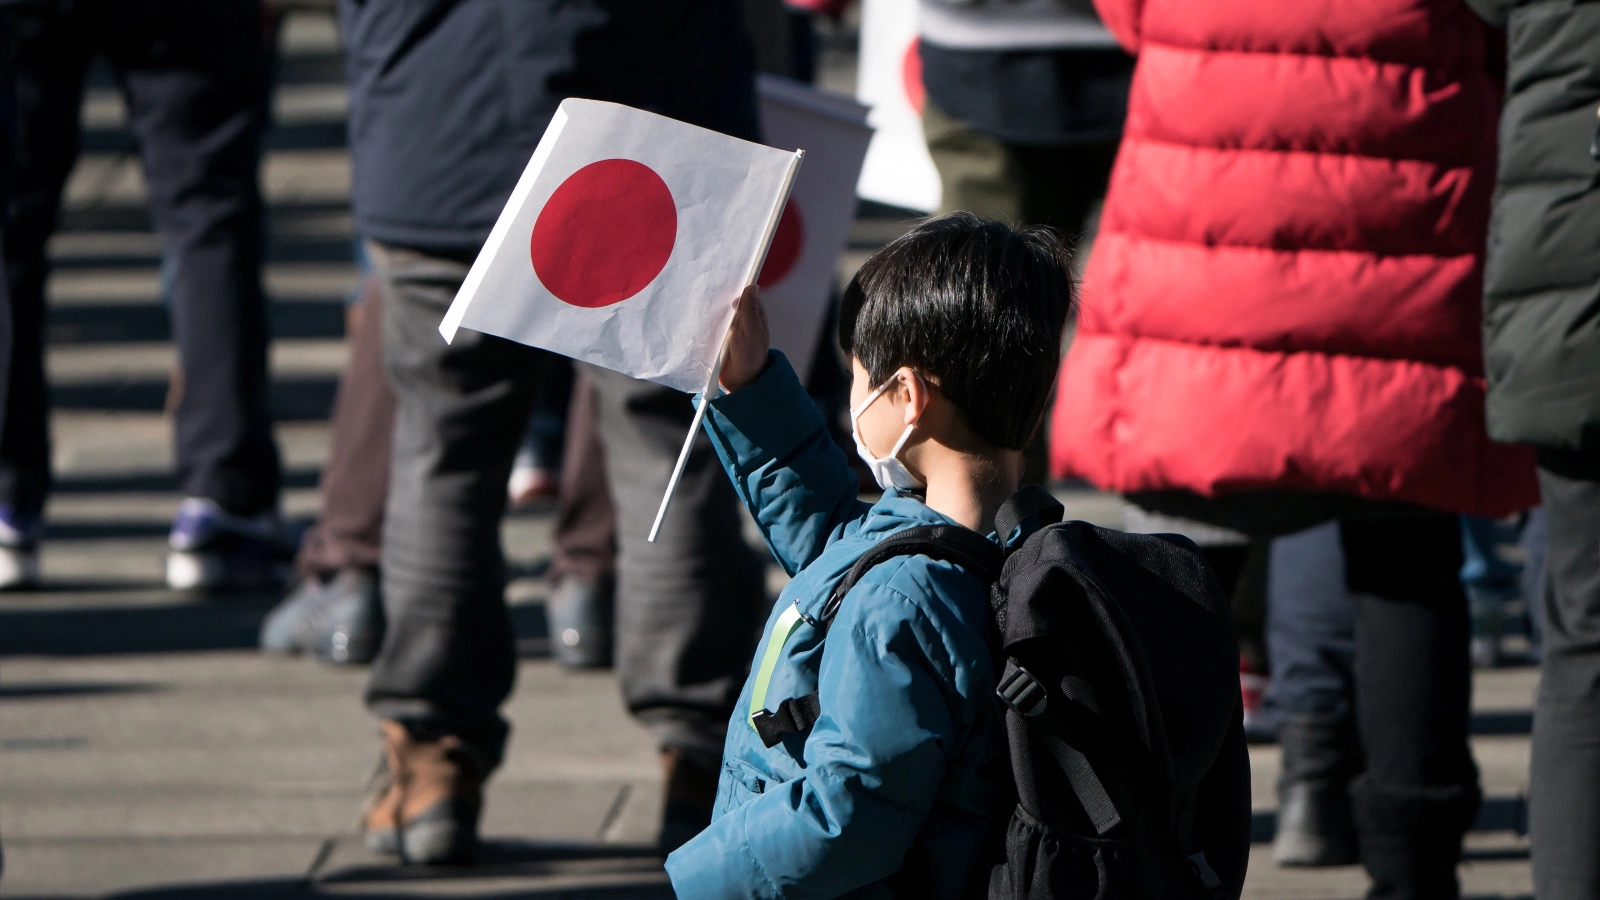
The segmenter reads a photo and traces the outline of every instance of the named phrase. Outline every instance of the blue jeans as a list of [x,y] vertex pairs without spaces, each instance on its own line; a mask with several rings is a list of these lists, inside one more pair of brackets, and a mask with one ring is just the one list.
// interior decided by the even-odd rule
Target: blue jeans
[[1270,702],[1278,716],[1348,719],[1352,713],[1355,620],[1345,581],[1345,563],[1338,524],[1332,522],[1274,540],[1269,568],[1267,640],[1273,675]]

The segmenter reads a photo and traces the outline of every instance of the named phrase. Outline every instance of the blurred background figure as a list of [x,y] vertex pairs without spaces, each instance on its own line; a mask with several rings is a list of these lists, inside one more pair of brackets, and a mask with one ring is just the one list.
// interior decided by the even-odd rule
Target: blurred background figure
[[[15,142],[14,126],[15,98],[13,93],[0,90],[0,209],[4,209],[10,194]],[[0,270],[0,408],[4,408],[12,349],[12,312],[7,283]],[[0,85],[13,83],[14,76],[11,21],[5,16],[0,14]],[[11,573],[4,571],[9,555],[0,552],[0,583],[5,582]],[[7,543],[13,536],[7,533],[8,524],[0,520],[0,545]],[[0,850],[0,874],[4,873],[4,853]],[[0,243],[4,236],[3,226],[0,226]]]
[[382,639],[383,619],[379,586],[383,516],[387,498],[396,401],[383,366],[382,341],[384,294],[381,282],[371,270],[363,250],[356,253],[363,274],[345,317],[349,357],[340,378],[330,421],[329,454],[319,479],[320,518],[304,535],[295,560],[296,580],[286,599],[264,619],[259,642],[264,650],[280,653],[308,653],[328,663],[366,664],[375,656]]
[[[1504,517],[1538,502],[1530,452],[1489,442],[1484,426],[1479,302],[1499,96],[1497,38],[1458,0],[1398,0],[1345,10],[1250,2],[1173,7],[1100,0],[1103,21],[1138,58],[1125,133],[1085,281],[1082,319],[1060,381],[1051,445],[1055,474],[1083,476],[1157,512],[1230,528],[1252,538],[1281,536],[1335,519],[1348,599],[1353,606],[1353,708],[1363,767],[1348,793],[1345,778],[1317,777],[1300,793],[1298,812],[1286,808],[1282,826],[1312,832],[1353,812],[1372,898],[1453,898],[1459,894],[1455,863],[1481,798],[1468,742],[1470,715],[1469,618],[1459,572],[1464,561],[1457,513]],[[1336,753],[1341,730],[1315,717],[1281,726],[1302,729],[1304,739],[1284,737],[1285,774],[1296,781],[1309,769],[1294,758]]]
[[38,580],[37,548],[50,481],[49,406],[43,355],[47,241],[57,227],[62,191],[77,156],[85,74],[93,56],[108,59],[122,89],[142,161],[150,209],[171,273],[170,316],[180,364],[174,416],[176,458],[182,499],[171,530],[166,580],[173,589],[212,588],[271,583],[293,552],[295,542],[277,515],[280,474],[267,400],[267,311],[260,280],[264,224],[257,177],[265,115],[267,63],[263,12],[258,2],[215,3],[208,0],[43,0],[7,5],[16,31],[17,159],[5,237],[5,264],[14,307],[15,344],[0,436],[0,586],[22,587]]
[[[5,209],[10,197],[13,176],[15,143],[15,92],[0,91],[0,209]],[[9,283],[0,270],[0,410],[5,408],[11,369],[13,330]],[[13,36],[11,18],[0,14],[0,85],[14,83]],[[0,551],[0,584],[4,584],[20,575],[3,571],[9,562],[21,567],[20,555],[15,556]],[[7,530],[11,523],[0,517],[0,547],[9,546]],[[4,220],[0,220],[0,247],[4,242]],[[5,430],[0,422],[0,435]]]
[[1489,379],[1488,428],[1493,438],[1536,445],[1548,535],[1542,594],[1541,676],[1535,714],[1529,803],[1535,894],[1543,900],[1591,900],[1600,896],[1600,686],[1600,117],[1600,4],[1585,2],[1516,4],[1502,0],[1470,0],[1490,22],[1509,27],[1508,93],[1502,120],[1499,171],[1486,280],[1485,354]]
[[965,210],[1013,223],[1050,225],[1073,237],[1083,231],[1090,213],[1104,195],[1122,128],[1133,61],[1103,26],[1088,0],[1028,0],[1005,3],[960,3],[949,0],[919,0],[920,52],[926,98],[923,109],[926,140],[941,177],[944,210]]
[[[923,108],[924,134],[942,185],[942,211],[965,210],[1013,224],[1049,225],[1076,239],[1091,228],[1090,218],[1103,197],[1122,129],[1133,62],[1101,23],[1088,0],[1026,0],[1019,2],[970,4],[938,0],[919,0],[921,77],[926,93]],[[1043,484],[1046,479],[1046,428],[1029,450],[1027,481]],[[1077,242],[1079,259],[1086,257],[1092,241]]]
[[575,377],[572,361],[564,357],[552,357],[548,362],[523,443],[516,456],[507,490],[512,506],[527,506],[543,500],[553,499],[557,494],[563,457],[566,423],[573,394]]
[[1364,767],[1355,714],[1355,611],[1346,580],[1346,562],[1338,524],[1331,522],[1272,540],[1268,571],[1266,641],[1272,667],[1270,703],[1277,722],[1276,737],[1281,749],[1278,818],[1273,850],[1274,862],[1281,866],[1348,865],[1358,861],[1356,821],[1349,799],[1351,786]]
[[[260,636],[263,650],[285,653],[309,652],[325,661],[360,664],[370,662],[381,642],[383,625],[378,569],[395,403],[381,361],[382,292],[362,248],[357,250],[363,278],[349,309],[347,331],[351,351],[331,416],[331,453],[320,482],[322,516],[303,539],[296,563],[298,579],[283,602],[265,619]],[[570,359],[549,355],[537,387],[532,411],[506,486],[512,508],[555,499],[557,507],[547,615],[552,654],[559,664],[574,669],[610,667],[614,653],[616,520],[605,475],[605,457],[594,411],[593,384],[577,375]],[[771,0],[743,0],[743,9],[759,69],[792,77],[807,76],[815,67],[811,12]],[[819,371],[839,368],[830,348],[821,348]]]
[[616,509],[608,486],[606,450],[599,433],[594,385],[580,373],[574,379],[568,414],[556,512],[550,596],[546,606],[553,657],[567,668],[610,667],[614,658],[617,531]]
[[1527,659],[1537,663],[1540,657],[1540,598],[1546,545],[1544,512],[1541,506],[1513,520],[1497,520],[1474,516],[1461,516],[1464,559],[1461,578],[1466,591],[1472,621],[1471,660],[1477,668],[1495,668],[1506,663],[1505,637],[1519,635],[1527,639]]
[[[447,0],[398,6],[348,0],[340,6],[350,63],[353,194],[357,230],[366,237],[384,295],[383,352],[398,406],[383,536],[382,591],[387,629],[368,683],[367,704],[381,720],[388,769],[365,819],[369,845],[413,863],[461,861],[474,856],[485,781],[503,755],[509,729],[498,710],[513,685],[515,654],[504,598],[505,562],[499,535],[510,471],[536,395],[546,354],[500,339],[464,331],[447,346],[437,326],[560,100],[569,94],[617,101],[744,137],[756,137],[752,60],[736,0],[626,4],[532,4],[507,0]],[[632,713],[656,735],[666,778],[662,844],[675,847],[709,821],[724,731],[764,611],[762,563],[742,540],[735,499],[708,445],[695,451],[658,543],[643,540],[693,412],[686,395],[586,366],[581,375],[593,386],[595,415],[617,520],[617,653],[624,697]]]

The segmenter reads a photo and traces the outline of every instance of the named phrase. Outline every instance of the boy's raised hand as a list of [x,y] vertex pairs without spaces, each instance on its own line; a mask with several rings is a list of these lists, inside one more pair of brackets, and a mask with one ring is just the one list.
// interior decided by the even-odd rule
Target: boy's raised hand
[[768,321],[759,297],[759,287],[751,284],[736,302],[736,313],[731,328],[728,353],[719,377],[720,384],[725,391],[732,392],[752,384],[767,368],[770,341]]

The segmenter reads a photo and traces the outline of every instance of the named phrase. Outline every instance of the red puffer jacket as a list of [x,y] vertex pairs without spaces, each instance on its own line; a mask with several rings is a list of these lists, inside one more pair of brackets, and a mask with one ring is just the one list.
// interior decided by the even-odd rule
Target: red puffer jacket
[[1481,283],[1501,87],[1493,73],[1498,41],[1460,0],[1095,0],[1107,25],[1137,58],[1126,129],[1084,284],[1080,327],[1061,376],[1052,429],[1052,469],[1121,492],[1187,490],[1206,496],[1270,488],[1337,492],[1493,517],[1537,503],[1531,451],[1492,443],[1486,436],[1480,331]]

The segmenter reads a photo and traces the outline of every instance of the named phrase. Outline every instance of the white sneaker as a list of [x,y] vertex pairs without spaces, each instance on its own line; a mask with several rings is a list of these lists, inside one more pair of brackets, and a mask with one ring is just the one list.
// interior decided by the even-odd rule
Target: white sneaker
[[36,587],[40,581],[40,572],[37,543],[40,528],[38,520],[19,520],[9,507],[0,507],[0,590],[16,590]]
[[166,576],[169,587],[176,590],[281,587],[289,573],[299,536],[270,512],[248,518],[228,513],[213,502],[202,498],[187,498],[181,502],[169,536],[169,551],[166,562]]
[[22,590],[37,587],[40,581],[40,572],[37,548],[25,548],[0,545],[0,590]]

